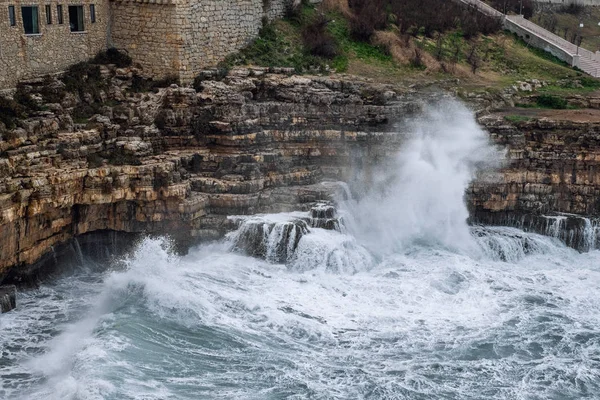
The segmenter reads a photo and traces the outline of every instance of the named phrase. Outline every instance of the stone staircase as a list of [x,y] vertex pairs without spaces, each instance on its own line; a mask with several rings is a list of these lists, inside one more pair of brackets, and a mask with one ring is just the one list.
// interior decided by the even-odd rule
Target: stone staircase
[[580,69],[593,77],[600,77],[600,52],[595,53],[571,43],[566,40],[519,15],[506,15],[479,0],[459,0],[462,2],[474,6],[481,12],[491,16],[502,18],[504,28],[516,34],[525,40],[529,44],[535,47],[540,48],[552,54],[572,66]]

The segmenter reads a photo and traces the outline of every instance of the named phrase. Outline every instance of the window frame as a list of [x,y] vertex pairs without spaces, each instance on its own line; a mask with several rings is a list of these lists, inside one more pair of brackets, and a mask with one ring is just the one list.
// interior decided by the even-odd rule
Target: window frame
[[[85,8],[83,4],[68,4],[67,7],[68,11],[69,23],[69,28],[71,33],[84,33],[86,32],[85,25]],[[71,9],[76,9],[81,10],[81,16],[77,15],[78,19],[77,24],[81,23],[81,29],[73,30],[77,26],[72,24],[71,17]]]
[[[38,5],[21,5],[21,14],[23,22],[23,30],[25,35],[30,36],[37,36],[41,35],[40,25],[39,22],[39,18],[40,14]],[[32,19],[31,27],[34,28],[31,32],[27,32],[26,28],[27,26],[26,21],[23,14],[24,9],[32,9],[32,18],[34,9],[36,15],[35,19],[36,25],[33,24],[34,20]]]
[[92,23],[96,23],[96,11],[95,4],[91,4],[89,5],[90,17],[90,22]]
[[53,21],[52,20],[52,9],[51,4],[45,4],[46,23],[48,25],[52,25]]
[[64,24],[64,16],[63,5],[61,4],[57,4],[57,24],[61,25]]
[[15,27],[16,25],[16,10],[15,5],[8,5],[8,9],[9,25],[11,27]]

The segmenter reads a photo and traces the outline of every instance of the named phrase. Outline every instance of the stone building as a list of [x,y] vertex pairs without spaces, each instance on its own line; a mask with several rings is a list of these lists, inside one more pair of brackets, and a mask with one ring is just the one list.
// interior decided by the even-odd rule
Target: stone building
[[47,0],[0,0],[0,89],[14,87],[19,80],[28,79],[63,70],[71,64],[88,59],[104,48],[113,47],[126,50],[136,63],[141,64],[145,74],[155,77],[176,76],[187,83],[202,69],[216,64],[227,55],[240,49],[257,35],[264,18],[271,19],[282,16],[287,4],[296,0]]
[[109,0],[0,0],[0,88],[13,87],[18,81],[60,71],[72,64],[88,59],[107,46],[107,29],[109,18]]

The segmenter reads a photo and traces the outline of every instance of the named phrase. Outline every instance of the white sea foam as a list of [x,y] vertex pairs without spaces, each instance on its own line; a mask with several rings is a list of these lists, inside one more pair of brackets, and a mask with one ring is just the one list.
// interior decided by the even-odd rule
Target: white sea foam
[[[346,233],[313,228],[302,236],[292,258],[283,265],[230,252],[230,242],[198,247],[183,257],[173,255],[166,240],[145,239],[122,271],[82,272],[19,294],[19,309],[0,317],[0,398],[14,399],[314,399],[497,399],[598,398],[600,392],[600,252],[578,253],[557,240],[509,228],[467,228],[461,192],[479,164],[495,156],[464,109],[447,108],[431,117],[435,126],[448,128],[447,134],[429,128],[414,137],[381,191],[372,193],[362,202],[352,205],[345,215],[358,215]],[[261,216],[263,222],[286,224],[291,215]],[[277,232],[267,243],[281,237]],[[468,135],[460,127],[473,129]]]
[[466,223],[468,215],[464,200],[465,189],[478,171],[498,166],[502,158],[500,151],[491,145],[487,134],[477,124],[471,111],[456,102],[443,102],[429,109],[423,116],[404,127],[403,134],[407,136],[407,141],[394,160],[359,181],[357,191],[366,190],[359,201],[346,204],[350,211],[347,221],[353,234],[363,243],[378,253],[388,254],[402,250],[413,243],[426,243],[465,252],[474,252],[476,248]]

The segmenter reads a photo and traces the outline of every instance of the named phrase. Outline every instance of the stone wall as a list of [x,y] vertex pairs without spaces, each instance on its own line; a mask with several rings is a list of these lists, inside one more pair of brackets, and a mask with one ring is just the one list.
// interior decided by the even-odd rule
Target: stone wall
[[[66,0],[62,1],[0,0],[0,89],[15,86],[18,81],[58,72],[75,63],[86,60],[107,46],[107,27],[109,19],[109,5],[107,0]],[[38,5],[39,27],[40,33],[33,35],[24,34],[21,6],[31,6]],[[68,5],[84,5],[84,22],[85,32],[70,33],[68,9]],[[8,11],[9,5],[15,6],[16,26],[10,26]],[[51,5],[52,24],[46,24],[45,5]],[[58,24],[57,4],[63,5],[63,24]],[[90,19],[90,4],[94,4],[96,9],[96,22],[92,23]]]
[[573,55],[554,44],[549,40],[542,37],[518,24],[508,19],[504,19],[503,24],[505,29],[517,35],[530,45],[536,48],[542,49],[570,65],[574,65]]
[[181,15],[181,10],[175,2],[153,3],[142,3],[114,1],[111,6],[110,45],[127,51],[134,61],[142,65],[146,75],[160,77],[171,75],[179,75],[180,71],[184,71],[189,67],[181,62],[185,42],[181,33],[188,22],[187,17]]
[[[199,71],[207,67],[216,65],[228,55],[242,48],[257,36],[265,18],[269,20],[283,16],[287,5],[298,0],[155,0],[151,1],[125,0],[75,0],[36,2],[21,0],[0,0],[0,89],[14,87],[18,81],[39,77],[49,73],[60,72],[75,63],[87,60],[106,47],[115,47],[126,50],[143,68],[145,75],[159,78],[175,75],[185,82],[190,82]],[[21,14],[21,5],[38,5],[40,34],[25,36]],[[72,33],[69,28],[68,8],[70,4],[84,6],[86,32]],[[8,5],[15,5],[17,24],[10,27]],[[46,25],[45,4],[51,4],[53,24]],[[63,4],[64,24],[58,24],[57,8],[58,3]],[[89,4],[96,4],[96,23],[91,23]],[[310,0],[315,3],[321,0]]]
[[[189,82],[204,68],[216,65],[228,55],[242,48],[258,35],[264,19],[273,19],[283,16],[287,5],[295,0],[236,0],[232,1],[212,0],[163,0],[150,3],[127,2],[119,0],[112,2],[112,16],[113,20],[112,37],[114,46],[126,49],[136,62],[140,63],[148,76],[163,77],[169,75],[176,75],[184,82]],[[321,0],[310,0],[316,3]]]

